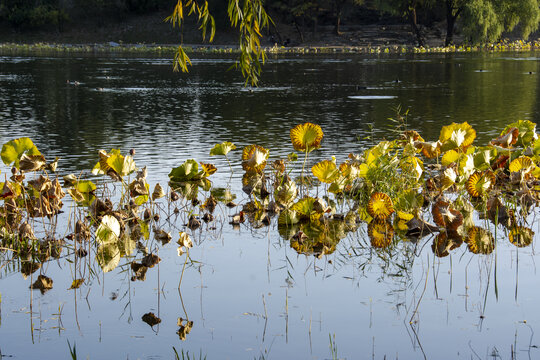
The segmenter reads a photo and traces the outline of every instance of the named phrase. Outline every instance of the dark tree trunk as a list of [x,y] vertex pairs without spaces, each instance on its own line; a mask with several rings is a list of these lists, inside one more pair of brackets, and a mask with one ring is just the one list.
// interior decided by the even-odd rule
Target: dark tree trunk
[[416,5],[416,1],[414,1],[409,10],[409,17],[411,24],[412,31],[413,31],[416,36],[418,44],[418,46],[424,46],[425,44],[419,27],[417,22]]
[[453,0],[446,0],[446,8],[447,28],[447,32],[445,42],[445,46],[450,46],[453,42],[453,37],[455,24],[457,19],[463,8],[462,7],[455,9],[453,5]]

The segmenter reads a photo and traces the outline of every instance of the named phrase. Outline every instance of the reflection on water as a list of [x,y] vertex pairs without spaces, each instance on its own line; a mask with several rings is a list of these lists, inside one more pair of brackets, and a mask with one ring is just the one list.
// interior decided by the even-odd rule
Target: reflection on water
[[[115,244],[122,256],[101,247],[49,243],[39,261],[30,256],[1,264],[0,349],[3,355],[32,358],[39,353],[54,358],[68,358],[68,339],[82,358],[173,358],[174,349],[204,354],[211,358],[330,358],[329,335],[334,335],[339,357],[352,359],[363,353],[376,358],[467,358],[506,351],[512,346],[517,358],[536,355],[536,305],[538,298],[534,233],[538,233],[533,222],[505,234],[482,221],[461,239],[447,233],[412,241],[402,241],[388,248],[399,228],[386,222],[373,222],[370,226],[342,221],[325,227],[303,224],[289,233],[278,231],[275,218],[268,225],[256,216],[233,226],[229,224],[238,210],[218,203],[212,222],[194,230],[186,229],[190,215],[160,202],[161,214],[156,223],[171,230],[174,241],[163,245],[155,239]],[[240,146],[255,143],[271,149],[270,160],[292,152],[288,129],[307,120],[321,124],[326,134],[322,149],[310,157],[314,161],[361,151],[372,144],[368,137],[387,137],[394,106],[411,107],[408,124],[428,140],[437,140],[442,124],[468,121],[477,131],[480,144],[497,136],[507,123],[519,119],[540,120],[537,104],[537,62],[489,55],[453,56],[436,55],[428,58],[382,57],[296,57],[271,59],[266,67],[261,89],[244,89],[234,73],[225,71],[230,65],[230,59],[197,59],[190,75],[172,74],[169,59],[71,57],[67,58],[1,57],[0,64],[0,127],[2,143],[15,137],[30,136],[49,160],[59,155],[61,174],[88,171],[97,162],[97,149],[136,149],[136,162],[148,166],[150,184],[165,183],[170,170],[190,158],[215,163],[219,170],[213,182],[226,187],[230,176],[226,159],[207,155],[214,144],[229,140]],[[179,231],[188,231],[195,243],[188,257],[178,255],[176,241]],[[229,154],[233,160],[233,184],[240,182],[239,152]],[[116,267],[106,274],[92,258],[101,254],[101,265]],[[144,256],[148,250],[157,250],[158,262]],[[239,202],[248,200],[240,189],[233,188]],[[137,254],[142,261],[131,264],[127,254]],[[79,211],[66,202],[66,216]],[[309,236],[293,238],[300,230]],[[76,231],[72,224],[64,235]],[[44,293],[29,291],[31,285]]]

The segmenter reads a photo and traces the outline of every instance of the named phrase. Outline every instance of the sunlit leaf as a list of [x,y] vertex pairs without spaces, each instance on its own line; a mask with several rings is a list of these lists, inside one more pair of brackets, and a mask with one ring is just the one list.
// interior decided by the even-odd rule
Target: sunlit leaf
[[188,159],[184,163],[177,167],[172,169],[168,176],[172,182],[182,182],[200,180],[205,176],[205,172],[203,170],[199,170],[199,164],[193,159]]
[[413,144],[416,148],[421,150],[423,155],[427,158],[431,159],[437,157],[441,152],[441,141],[431,142],[417,141]]
[[320,126],[312,123],[306,122],[306,123],[297,125],[292,129],[290,131],[290,136],[294,149],[298,151],[306,152],[310,152],[316,149],[320,148],[321,142],[324,134]]
[[446,151],[441,160],[441,164],[444,166],[448,166],[453,163],[458,161],[460,159],[460,155],[457,151],[453,150],[449,150],[451,151]]
[[99,243],[115,243],[118,241],[120,234],[120,224],[114,216],[110,215],[106,215],[102,217],[102,220],[96,231],[95,235],[96,239]]
[[439,140],[441,143],[441,152],[445,152],[451,150],[459,148],[463,149],[472,144],[476,136],[476,131],[466,122],[460,124],[454,123],[450,125],[444,126],[441,130]]
[[31,156],[34,155],[41,155],[41,154],[30,138],[26,137],[16,139],[12,140],[4,144],[1,151],[1,157],[4,164],[10,166],[12,165],[19,169],[19,161],[24,154]]
[[210,156],[222,155],[226,155],[231,151],[236,149],[236,145],[230,142],[227,142],[227,141],[220,144],[216,144],[210,151]]
[[519,131],[517,145],[524,147],[531,145],[533,141],[534,141],[539,137],[536,133],[536,124],[528,120],[518,120],[518,121],[510,124],[506,126],[504,130],[501,133],[501,135],[506,134],[513,128],[517,128]]
[[509,166],[509,171],[512,172],[520,172],[527,173],[534,169],[535,167],[534,163],[530,157],[526,156],[520,156],[512,161]]
[[533,241],[534,233],[531,229],[525,227],[519,226],[513,226],[509,234],[509,241],[513,244],[518,247],[526,247],[530,245]]
[[181,247],[190,248],[194,247],[193,246],[193,242],[191,238],[188,233],[184,232],[179,232],[179,239],[177,242]]
[[21,171],[28,171],[26,172],[38,171],[44,168],[46,164],[46,162],[45,158],[41,155],[29,155],[25,153],[20,157],[19,162],[19,167]]
[[121,177],[127,176],[136,170],[135,163],[131,155],[124,156],[119,153],[109,154],[111,155],[107,158],[106,162],[109,168],[113,170]]
[[204,172],[204,176],[207,177],[213,174],[217,171],[217,168],[212,164],[203,163],[201,162],[200,164],[202,169]]
[[118,265],[120,261],[121,256],[120,251],[116,242],[111,242],[109,243],[104,243],[99,246],[96,254],[96,258],[99,265],[105,273],[114,270]]
[[274,195],[276,202],[284,206],[289,206],[296,198],[298,194],[297,184],[287,176],[276,188]]
[[494,185],[496,180],[493,171],[488,170],[481,172],[476,172],[470,176],[466,183],[466,187],[469,194],[473,197],[481,197],[487,194]]
[[266,161],[269,156],[269,150],[262,147],[258,145],[250,145],[245,147],[244,147],[242,155],[242,166],[244,170],[249,171],[254,171],[259,173],[263,170],[266,165]]
[[152,193],[152,201],[154,201],[158,199],[166,196],[166,195],[162,187],[158,182],[155,186],[154,190]]
[[487,147],[477,147],[473,156],[474,161],[474,165],[476,169],[481,171],[486,170],[491,168],[491,161],[497,156],[497,150],[493,147],[489,146]]
[[465,241],[468,245],[468,249],[475,254],[490,254],[493,250],[495,245],[493,236],[489,231],[485,229],[480,227],[474,226],[468,230],[467,235]]
[[367,208],[369,215],[376,219],[385,219],[389,217],[394,211],[393,203],[391,199],[387,194],[377,192],[372,194],[368,203]]
[[312,173],[322,182],[327,183],[331,183],[338,179],[340,174],[334,161],[327,160],[323,160],[312,167]]
[[74,289],[78,289],[84,283],[84,279],[74,279],[69,289],[68,290]]

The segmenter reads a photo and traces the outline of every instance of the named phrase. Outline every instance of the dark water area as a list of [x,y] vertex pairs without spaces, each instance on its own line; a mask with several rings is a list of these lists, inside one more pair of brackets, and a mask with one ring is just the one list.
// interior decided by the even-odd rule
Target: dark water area
[[[260,229],[231,227],[227,220],[236,210],[223,207],[217,212],[223,226],[190,232],[196,244],[189,254],[194,261],[186,267],[180,293],[177,288],[184,261],[172,243],[159,248],[160,265],[148,272],[146,281],[131,282],[127,256],[114,271],[103,273],[98,266],[74,262],[71,255],[46,263],[41,270],[25,278],[15,263],[0,262],[0,354],[18,359],[54,359],[70,357],[68,343],[75,344],[79,358],[100,359],[174,359],[173,348],[212,359],[489,359],[533,359],[540,356],[540,318],[536,244],[538,235],[529,247],[516,248],[499,229],[496,251],[489,255],[474,255],[463,245],[444,257],[436,257],[431,249],[432,237],[417,243],[401,242],[390,252],[377,252],[368,245],[366,225],[340,241],[334,253],[318,258],[298,254],[278,232],[276,224]],[[189,74],[172,73],[171,59],[121,56],[98,57],[90,56],[52,57],[0,56],[0,143],[24,136],[30,137],[48,160],[60,156],[59,174],[89,172],[96,162],[98,149],[136,149],[136,165],[148,167],[150,185],[166,184],[169,171],[189,158],[216,164],[219,172],[211,178],[217,186],[225,186],[230,174],[225,158],[208,156],[212,145],[230,140],[239,147],[254,143],[270,149],[270,160],[293,152],[288,130],[305,121],[319,124],[325,133],[321,149],[309,155],[313,162],[333,156],[343,161],[350,152],[360,153],[381,139],[394,137],[396,107],[409,111],[407,123],[427,140],[436,141],[442,126],[467,121],[478,133],[474,144],[483,145],[498,135],[506,125],[519,119],[540,122],[540,53],[418,55],[333,55],[269,57],[259,88],[245,88],[238,72],[226,70],[233,64],[232,58],[195,55]],[[240,150],[229,154],[234,169],[233,186],[240,202],[248,198],[240,192]],[[54,288],[44,294],[28,289],[40,272],[54,279]],[[163,321],[151,328],[140,317],[151,311]],[[193,321],[192,331],[181,339],[179,319]],[[67,290],[75,277],[87,279],[79,290]],[[527,222],[537,235],[540,230],[535,213]],[[174,240],[185,227],[180,223],[171,225]],[[66,217],[75,211],[66,200]],[[11,171],[2,164],[0,176]]]

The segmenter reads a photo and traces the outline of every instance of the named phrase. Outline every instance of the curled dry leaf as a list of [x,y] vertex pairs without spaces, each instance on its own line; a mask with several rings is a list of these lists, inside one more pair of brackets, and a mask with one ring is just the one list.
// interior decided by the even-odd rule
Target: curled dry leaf
[[164,197],[166,195],[162,187],[159,183],[157,183],[152,194],[152,201],[154,201],[157,199]]
[[151,268],[161,261],[161,258],[154,254],[147,254],[147,255],[143,257],[141,262],[142,264],[143,265],[149,268]]
[[161,319],[156,316],[153,312],[148,312],[150,313],[147,313],[142,316],[142,320],[150,326],[152,327],[160,323],[161,323]]
[[511,127],[504,133],[499,137],[495,139],[491,140],[490,144],[504,148],[509,148],[517,142],[519,134],[519,129],[515,127]]
[[30,289],[39,289],[43,295],[46,291],[47,291],[53,288],[53,280],[50,278],[44,275],[38,275],[38,277],[34,283],[30,286]]

